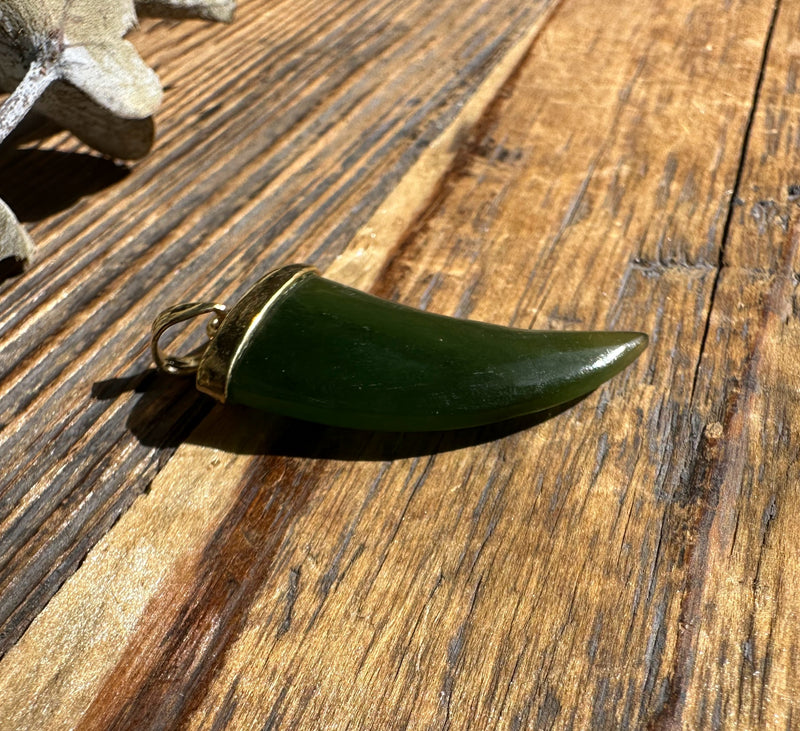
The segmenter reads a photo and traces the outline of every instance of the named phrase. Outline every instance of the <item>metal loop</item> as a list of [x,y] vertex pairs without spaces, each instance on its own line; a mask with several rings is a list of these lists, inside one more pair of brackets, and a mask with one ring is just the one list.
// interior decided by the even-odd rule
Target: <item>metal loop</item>
[[207,323],[206,330],[209,340],[213,340],[219,327],[227,312],[226,306],[221,304],[204,302],[179,304],[164,311],[156,318],[152,326],[151,349],[154,360],[159,370],[175,375],[190,375],[196,372],[203,354],[207,348],[205,344],[183,356],[175,356],[166,354],[159,346],[159,341],[166,330],[175,325],[190,319],[209,313],[214,313],[214,317]]

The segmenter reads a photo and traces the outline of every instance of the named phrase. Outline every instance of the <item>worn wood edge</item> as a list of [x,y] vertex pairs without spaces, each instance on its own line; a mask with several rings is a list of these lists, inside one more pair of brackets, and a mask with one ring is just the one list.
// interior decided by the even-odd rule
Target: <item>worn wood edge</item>
[[[0,717],[8,728],[71,728],[85,711],[110,668],[124,650],[151,599],[179,566],[189,566],[198,560],[208,536],[195,525],[214,525],[234,499],[232,493],[247,461],[222,450],[188,444],[177,451],[160,476],[159,485],[138,500],[103,540],[89,553],[83,566],[67,581],[0,665]],[[230,434],[234,424],[226,425],[224,415],[221,423],[206,422],[200,429],[227,428]]]
[[[11,730],[44,727],[49,729],[74,728],[121,657],[155,595],[181,567],[190,570],[197,563],[210,533],[236,500],[238,485],[250,462],[253,445],[231,444],[230,451],[209,447],[201,433],[240,435],[228,412],[219,407],[198,426],[191,441],[180,446],[144,496],[137,500],[108,534],[90,551],[84,564],[69,579],[0,662],[0,716]],[[522,61],[561,1],[556,0],[537,19],[521,39],[506,52],[455,119],[420,156],[385,201],[325,273],[352,286],[368,289],[375,285],[395,249],[431,203],[465,141]],[[268,440],[268,435],[260,435],[259,442]]]
[[431,203],[439,186],[453,166],[462,147],[498,94],[528,53],[536,38],[559,6],[561,0],[556,0],[541,15],[528,31],[507,53],[503,60],[497,64],[453,122],[422,154],[366,224],[359,229],[347,247],[332,263],[325,272],[328,277],[357,288],[368,289],[373,286],[395,250],[402,242],[411,227],[419,220]]

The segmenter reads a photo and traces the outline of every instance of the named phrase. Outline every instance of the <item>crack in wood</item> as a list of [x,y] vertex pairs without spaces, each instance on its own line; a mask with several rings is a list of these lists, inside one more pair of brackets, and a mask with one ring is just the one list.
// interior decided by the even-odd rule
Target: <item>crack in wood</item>
[[774,0],[773,8],[762,51],[761,60],[743,136],[740,154],[726,219],[724,225],[718,255],[715,278],[712,286],[705,329],[700,346],[700,356],[690,396],[689,403],[694,404],[700,363],[707,346],[712,314],[719,285],[721,273],[725,265],[726,246],[730,236],[736,202],[739,198],[756,113],[760,102],[769,56],[781,3],[781,0]]

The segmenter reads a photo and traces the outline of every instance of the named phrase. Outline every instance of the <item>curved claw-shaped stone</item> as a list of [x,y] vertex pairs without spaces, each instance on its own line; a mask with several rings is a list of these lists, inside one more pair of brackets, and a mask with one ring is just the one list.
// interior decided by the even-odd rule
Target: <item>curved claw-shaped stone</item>
[[437,315],[393,303],[321,278],[309,267],[293,266],[274,271],[255,285],[225,318],[201,362],[197,387],[223,401],[236,402],[280,414],[336,426],[381,430],[420,431],[473,427],[541,411],[584,396],[632,362],[645,349],[648,339],[643,333],[530,331]]

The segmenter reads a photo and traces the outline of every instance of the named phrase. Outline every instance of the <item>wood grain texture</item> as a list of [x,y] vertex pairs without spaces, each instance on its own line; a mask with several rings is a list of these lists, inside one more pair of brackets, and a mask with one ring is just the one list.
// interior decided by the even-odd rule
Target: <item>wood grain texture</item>
[[[135,39],[171,86],[157,150],[132,172],[101,163],[92,192],[31,226],[44,254],[32,274],[3,284],[4,309],[2,431],[7,467],[0,496],[0,605],[6,655],[0,662],[0,717],[8,728],[791,728],[797,723],[798,443],[798,246],[796,175],[800,113],[797,87],[799,10],[786,2],[634,1],[622,12],[582,0],[563,0],[541,29],[543,5],[332,4],[328,7],[248,4],[230,29],[157,24]],[[568,410],[490,428],[434,435],[374,434],[324,428],[209,404],[184,385],[146,373],[142,321],[172,302],[211,295],[231,299],[271,264],[308,259],[342,280],[417,307],[522,327],[638,329],[651,333],[650,349],[628,371]],[[25,150],[9,155],[3,169],[23,169]],[[76,152],[60,141],[67,176]],[[498,85],[530,45],[530,51],[498,94]],[[207,89],[207,96],[177,95],[178,88]],[[16,210],[35,207],[20,193]]]
[[[154,379],[142,335],[157,312],[174,302],[204,296],[232,300],[270,267],[289,258],[326,265],[343,247],[432,143],[461,125],[461,111],[474,96],[486,96],[483,82],[499,83],[493,74],[529,40],[547,8],[545,3],[500,4],[490,13],[480,4],[434,7],[421,1],[398,8],[392,3],[271,4],[243,3],[238,22],[230,26],[161,22],[134,39],[170,89],[185,91],[169,95],[160,118],[159,144],[146,163],[131,170],[88,156],[67,138],[58,148],[12,151],[5,157],[1,193],[22,220],[43,220],[30,228],[41,250],[38,267],[25,277],[1,284],[5,303],[0,325],[4,390],[0,410],[4,464],[0,532],[0,651],[8,648],[90,549],[145,488],[209,406],[184,384]],[[445,33],[452,42],[442,46],[434,41]],[[135,390],[147,391],[135,409]],[[202,62],[190,63],[202,47]]]

